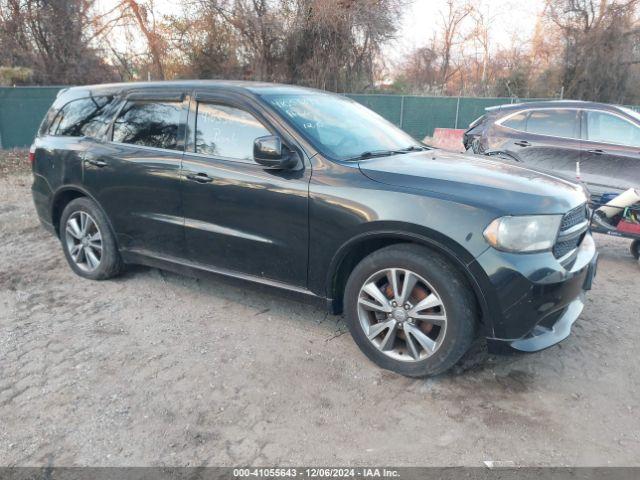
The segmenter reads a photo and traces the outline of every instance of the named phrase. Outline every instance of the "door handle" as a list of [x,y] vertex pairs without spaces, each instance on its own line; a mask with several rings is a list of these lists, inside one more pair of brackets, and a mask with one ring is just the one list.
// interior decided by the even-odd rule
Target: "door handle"
[[98,159],[92,158],[87,158],[86,160],[85,158],[85,163],[91,165],[101,168],[106,166],[107,164],[106,162]]
[[524,140],[519,140],[521,141],[516,141],[515,144],[516,145],[523,147],[527,147],[531,145],[528,141]]
[[201,183],[209,183],[213,181],[213,178],[204,173],[198,173],[196,174],[188,174],[186,175],[187,179]]
[[597,155],[601,155],[605,153],[605,151],[600,149],[590,149],[592,150],[587,150],[587,152],[593,154]]

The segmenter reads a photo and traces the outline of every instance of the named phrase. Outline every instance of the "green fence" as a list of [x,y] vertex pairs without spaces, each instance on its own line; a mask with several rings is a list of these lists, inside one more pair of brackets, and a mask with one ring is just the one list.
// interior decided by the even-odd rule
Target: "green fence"
[[0,148],[24,147],[31,144],[41,121],[61,87],[20,87],[18,88],[0,88]]
[[[465,128],[475,119],[483,114],[485,108],[492,106],[517,102],[535,101],[540,99],[518,99],[506,97],[486,98],[460,97],[438,97],[362,94],[349,94],[347,96],[375,111],[416,138],[420,139],[432,135],[435,128]],[[0,148],[24,147],[30,145],[41,121],[60,88],[56,87],[20,87],[16,88],[0,88]]]
[[474,120],[484,113],[485,108],[492,106],[518,102],[535,101],[544,99],[519,99],[507,97],[480,98],[472,97],[438,97],[416,96],[350,94],[346,95],[371,109],[403,129],[416,138],[421,139],[426,136],[431,136],[435,128],[465,128]]

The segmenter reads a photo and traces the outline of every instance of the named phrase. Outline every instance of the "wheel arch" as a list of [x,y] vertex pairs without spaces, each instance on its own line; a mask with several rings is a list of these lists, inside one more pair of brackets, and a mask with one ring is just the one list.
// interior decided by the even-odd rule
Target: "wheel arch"
[[474,260],[473,256],[457,243],[436,232],[423,232],[419,233],[391,230],[381,230],[361,234],[351,239],[342,246],[334,256],[330,264],[326,285],[327,298],[331,299],[331,308],[334,313],[341,313],[343,306],[343,295],[348,277],[358,263],[373,252],[390,245],[407,243],[419,245],[432,250],[440,254],[462,273],[474,293],[481,315],[481,323],[486,324],[485,318],[489,310],[486,299],[480,286],[468,266]]
[[78,198],[87,198],[94,202],[97,206],[105,215],[111,231],[114,232],[110,219],[98,201],[83,187],[75,185],[62,187],[56,191],[52,197],[51,206],[50,208],[52,224],[58,237],[60,236],[60,221],[63,211],[70,202]]

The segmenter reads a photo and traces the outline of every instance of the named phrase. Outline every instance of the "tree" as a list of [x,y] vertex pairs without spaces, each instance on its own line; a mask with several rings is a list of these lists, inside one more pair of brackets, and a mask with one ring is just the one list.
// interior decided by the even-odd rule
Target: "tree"
[[562,82],[566,96],[574,98],[616,103],[629,101],[633,66],[640,63],[636,46],[640,37],[640,31],[635,17],[638,0],[630,0],[622,2],[605,0],[563,0],[547,2],[547,17],[561,31],[564,49],[562,57]]
[[148,46],[148,50],[151,61],[154,78],[158,80],[165,80],[165,75],[163,61],[167,48],[166,43],[159,32],[159,28],[154,13],[154,5],[153,0],[149,0],[145,3],[139,0],[125,0],[121,3],[122,13],[122,17],[130,16],[145,38]]
[[366,89],[373,86],[382,45],[394,37],[397,27],[397,18],[404,3],[396,0],[298,0],[294,19],[291,30],[287,37],[286,61],[289,73],[288,81],[293,82],[301,78],[303,84],[335,91],[350,91]]
[[92,45],[96,33],[93,29],[94,9],[93,1],[87,0],[0,0],[0,65],[16,68],[26,68],[33,72],[29,78],[37,83],[54,84],[70,84],[109,80],[114,78],[114,72],[104,61],[100,54]]
[[440,80],[443,90],[453,73],[451,68],[453,47],[459,42],[459,31],[463,20],[469,16],[472,11],[472,7],[466,3],[461,3],[457,0],[447,0],[445,12],[442,13],[442,37],[439,43],[441,61],[440,72]]

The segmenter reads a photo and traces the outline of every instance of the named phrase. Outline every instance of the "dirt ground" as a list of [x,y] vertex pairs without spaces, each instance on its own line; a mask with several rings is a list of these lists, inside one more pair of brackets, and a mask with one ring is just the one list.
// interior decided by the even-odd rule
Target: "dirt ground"
[[472,369],[425,380],[407,379],[377,368],[359,352],[338,317],[328,316],[320,309],[262,291],[217,280],[198,280],[145,268],[133,268],[116,281],[92,282],[76,277],[67,266],[57,240],[39,227],[30,196],[30,179],[22,161],[0,171],[0,465],[106,466],[297,465],[481,465],[485,460],[511,461],[518,465],[640,466],[640,372],[638,368],[640,267],[630,256],[627,241],[597,237],[601,257],[599,273],[585,310],[565,343],[531,355],[490,356]]

